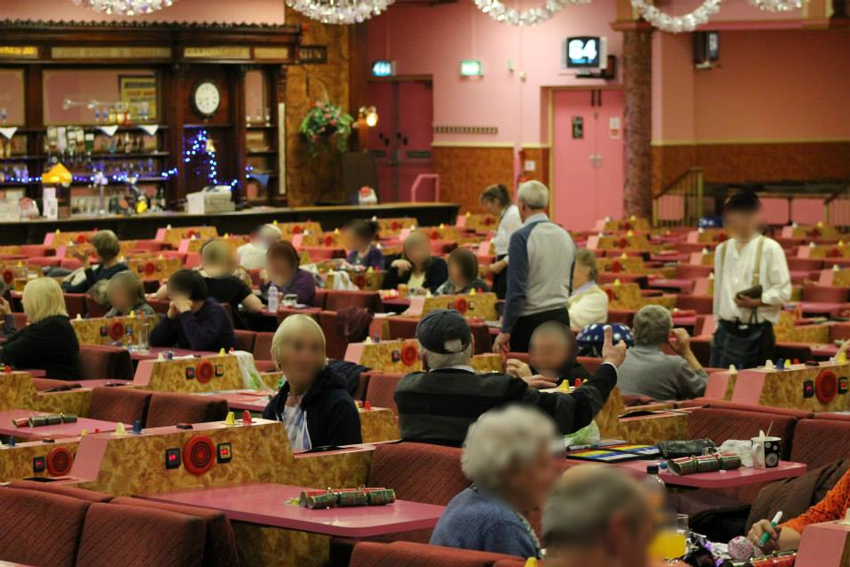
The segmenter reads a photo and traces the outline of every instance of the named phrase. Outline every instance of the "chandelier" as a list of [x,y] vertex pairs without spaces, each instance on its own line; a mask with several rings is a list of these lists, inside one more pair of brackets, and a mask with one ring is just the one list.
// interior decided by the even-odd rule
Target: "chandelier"
[[[671,16],[663,12],[645,0],[631,0],[632,5],[648,23],[661,30],[673,33],[689,32],[693,31],[699,26],[708,23],[709,17],[719,12],[721,0],[704,0],[702,4],[690,13],[680,16]],[[751,0],[757,2],[780,2],[783,0]]]
[[73,0],[74,4],[85,6],[95,11],[111,15],[133,16],[137,15],[148,14],[172,6],[176,0]]
[[382,12],[395,0],[286,0],[286,4],[291,8],[308,17],[326,24],[354,24],[361,23]]
[[749,3],[754,6],[763,11],[776,12],[784,12],[799,9],[802,7],[802,0],[748,0]]
[[544,5],[519,11],[513,8],[509,8],[500,0],[475,0],[475,4],[479,10],[488,15],[496,21],[518,26],[535,25],[549,19],[566,6],[572,4],[589,4],[591,0],[546,0]]

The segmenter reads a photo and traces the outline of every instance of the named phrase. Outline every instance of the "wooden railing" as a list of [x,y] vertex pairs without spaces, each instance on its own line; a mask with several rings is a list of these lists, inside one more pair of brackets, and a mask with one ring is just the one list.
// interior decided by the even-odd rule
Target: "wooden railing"
[[684,173],[653,199],[653,227],[696,226],[703,215],[703,198],[704,176],[702,168],[694,167]]

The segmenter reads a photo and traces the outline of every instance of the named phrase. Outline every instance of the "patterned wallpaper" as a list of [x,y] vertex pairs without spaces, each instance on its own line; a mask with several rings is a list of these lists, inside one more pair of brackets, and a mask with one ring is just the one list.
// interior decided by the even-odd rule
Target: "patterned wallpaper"
[[432,154],[434,171],[440,175],[440,186],[441,200],[461,203],[461,212],[469,211],[474,212],[479,211],[479,195],[489,185],[499,183],[505,184],[508,188],[513,188],[513,147],[461,146],[434,146]]

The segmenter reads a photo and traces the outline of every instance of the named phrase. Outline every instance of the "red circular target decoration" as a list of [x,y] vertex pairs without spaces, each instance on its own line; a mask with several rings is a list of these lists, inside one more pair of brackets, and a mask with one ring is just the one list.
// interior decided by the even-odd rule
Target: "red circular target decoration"
[[456,310],[462,314],[466,314],[468,310],[469,306],[468,301],[465,297],[457,297],[454,302],[454,306],[455,310]]
[[809,236],[815,238],[820,236],[821,234],[820,230],[816,227],[813,227],[809,233]]
[[618,273],[622,271],[622,265],[619,261],[615,261],[611,263],[610,267],[610,271],[614,273]]
[[56,447],[47,455],[46,462],[48,473],[52,476],[65,476],[70,472],[74,458],[71,452],[67,449],[63,447]]
[[494,220],[493,218],[489,216],[485,216],[484,220],[483,222],[485,226],[489,226],[493,224]]
[[829,251],[828,253],[828,257],[834,258],[839,257],[842,255],[840,250],[836,247],[832,247]]
[[622,229],[625,230],[632,230],[633,228],[631,222],[627,221],[625,221],[622,226]]
[[628,245],[629,244],[627,239],[625,238],[621,238],[618,243],[619,244],[619,248],[626,248]]
[[353,283],[359,288],[364,288],[366,284],[366,279],[364,274],[356,274],[353,279]]
[[609,301],[614,301],[615,297],[613,290],[609,288],[604,288],[605,293],[608,297]]
[[407,344],[402,347],[401,353],[401,359],[402,363],[406,366],[413,366],[418,358],[418,351],[417,347],[413,344]]
[[6,284],[10,284],[13,283],[14,279],[14,275],[12,271],[7,269],[3,271],[3,280]]
[[330,246],[333,244],[334,238],[333,240],[333,235],[329,234],[326,234],[324,238],[324,242],[326,246]]
[[78,234],[75,240],[79,244],[83,244],[87,242],[87,238],[85,234]]
[[146,263],[144,267],[144,271],[145,275],[150,276],[155,274],[156,272],[156,265],[154,262],[150,261]]
[[196,435],[189,439],[184,446],[183,453],[184,465],[187,471],[195,475],[200,475],[205,473],[212,468],[215,458],[215,448],[213,442],[208,436]]
[[430,232],[430,237],[432,240],[436,240],[439,239],[440,235],[439,230],[435,229]]
[[818,400],[824,405],[831,403],[836,397],[838,390],[838,380],[836,374],[830,370],[824,370],[819,373],[815,381],[815,393]]
[[191,238],[195,236],[196,234],[194,230],[190,229],[185,233],[185,237],[187,238]]
[[211,381],[214,376],[215,372],[213,364],[210,361],[206,360],[199,363],[196,369],[196,378],[200,383],[205,384]]
[[111,339],[116,341],[122,339],[125,333],[125,326],[122,321],[118,320],[111,323],[109,327],[109,336]]
[[399,222],[397,221],[392,221],[390,224],[390,228],[394,231],[399,230],[400,226]]
[[299,225],[295,225],[292,229],[292,233],[295,234],[300,234],[303,232],[303,228]]

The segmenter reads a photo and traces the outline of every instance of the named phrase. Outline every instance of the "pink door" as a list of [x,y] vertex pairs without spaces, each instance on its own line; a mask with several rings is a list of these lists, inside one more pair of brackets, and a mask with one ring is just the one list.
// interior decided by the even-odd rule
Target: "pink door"
[[553,94],[553,107],[554,213],[556,221],[568,228],[579,230],[592,228],[597,220],[608,216],[621,218],[623,206],[623,158],[622,127],[623,101],[622,90],[556,90]]
[[370,99],[378,110],[379,120],[376,130],[371,133],[369,147],[376,155],[379,179],[379,197],[382,202],[393,201],[411,201],[411,187],[419,173],[432,173],[431,146],[433,139],[433,95],[431,80],[400,80],[391,82],[371,82],[369,86]]

